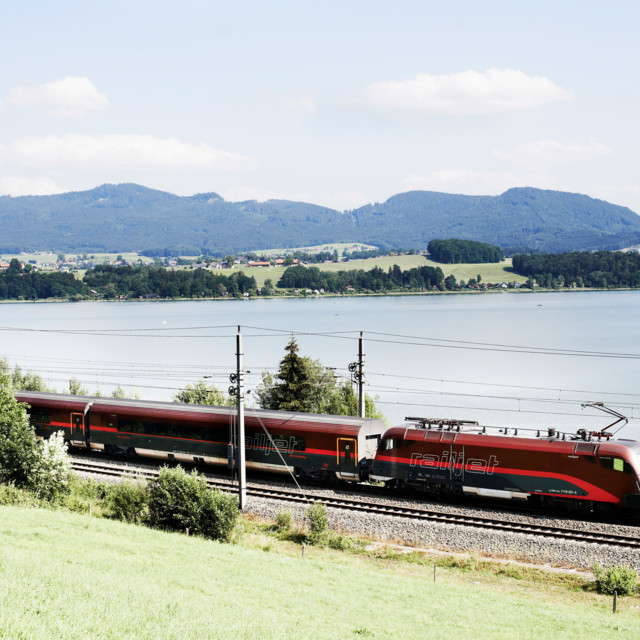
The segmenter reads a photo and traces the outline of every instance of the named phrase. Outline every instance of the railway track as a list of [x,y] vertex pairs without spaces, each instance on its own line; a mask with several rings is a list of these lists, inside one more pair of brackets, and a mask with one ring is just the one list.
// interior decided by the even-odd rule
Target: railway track
[[[311,499],[298,491],[266,489],[250,485],[247,489],[247,496],[258,497],[297,503],[323,502],[328,507],[363,512],[378,515],[407,518],[429,522],[436,522],[485,529],[532,535],[541,537],[620,547],[631,549],[640,549],[640,537],[631,536],[528,523],[512,522],[488,517],[453,514],[438,510],[415,507],[410,508],[339,497],[314,495]],[[73,459],[72,466],[75,471],[117,477],[131,475],[132,467],[108,465],[103,463]],[[237,492],[237,485],[232,482],[207,478],[207,482],[210,487],[229,492]],[[141,470],[136,468],[135,476],[150,479],[157,477],[159,472],[153,469]]]

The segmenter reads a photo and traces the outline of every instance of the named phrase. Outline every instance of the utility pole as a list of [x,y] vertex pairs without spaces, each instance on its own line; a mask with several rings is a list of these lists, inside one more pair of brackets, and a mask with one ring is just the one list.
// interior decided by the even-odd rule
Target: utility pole
[[242,338],[240,330],[240,326],[238,326],[238,332],[236,338],[236,346],[237,368],[236,373],[230,375],[230,380],[232,385],[229,389],[229,395],[236,396],[237,402],[237,460],[239,487],[239,507],[242,512],[246,505],[246,465],[245,444],[243,378],[242,359],[243,355],[242,350]]
[[358,384],[358,396],[359,400],[358,407],[358,414],[361,418],[365,417],[365,400],[364,385],[365,381],[364,366],[363,337],[360,331],[358,357],[358,361],[350,364],[348,368],[352,375],[352,379]]

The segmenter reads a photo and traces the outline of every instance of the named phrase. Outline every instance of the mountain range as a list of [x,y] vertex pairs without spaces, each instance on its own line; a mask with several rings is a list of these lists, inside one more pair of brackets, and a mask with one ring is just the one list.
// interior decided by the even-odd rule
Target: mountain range
[[451,238],[478,240],[501,246],[507,252],[530,249],[545,252],[618,249],[640,243],[640,217],[630,209],[578,194],[529,188],[513,188],[498,196],[471,196],[422,191],[413,191],[392,196],[386,201],[343,212],[313,204],[283,200],[228,202],[215,192],[183,197],[133,184],[106,184],[91,190],[46,196],[0,197],[0,253],[37,250],[111,252],[180,248],[184,251],[217,255],[253,250],[308,246],[336,242],[359,242],[390,249],[425,248],[429,240]]

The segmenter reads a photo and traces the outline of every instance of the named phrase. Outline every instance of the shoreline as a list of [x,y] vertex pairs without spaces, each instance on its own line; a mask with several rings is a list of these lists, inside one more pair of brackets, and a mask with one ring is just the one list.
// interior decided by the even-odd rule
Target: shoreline
[[185,298],[181,297],[169,298],[124,298],[118,299],[90,298],[78,300],[73,300],[57,298],[49,298],[32,300],[6,299],[0,300],[0,304],[40,304],[44,303],[63,304],[94,303],[118,303],[167,302],[242,301],[286,299],[354,298],[367,297],[424,296],[453,295],[516,294],[556,293],[595,292],[625,292],[640,291],[640,288],[564,288],[560,289],[542,288],[530,289],[522,287],[517,289],[501,289],[450,291],[405,291],[377,293],[373,292],[361,293],[333,293],[302,295],[297,294],[265,295],[246,297],[217,297]]

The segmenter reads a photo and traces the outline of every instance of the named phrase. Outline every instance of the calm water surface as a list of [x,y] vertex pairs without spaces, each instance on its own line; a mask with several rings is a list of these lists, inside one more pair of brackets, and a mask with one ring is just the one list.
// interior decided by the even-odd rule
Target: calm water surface
[[391,422],[401,422],[405,416],[452,417],[496,425],[568,428],[601,428],[613,420],[593,409],[580,410],[580,402],[604,401],[631,418],[622,435],[640,438],[640,329],[640,291],[462,295],[169,302],[52,304],[0,304],[1,355],[24,368],[38,372],[61,392],[66,389],[69,378],[75,376],[91,391],[109,393],[116,384],[138,389],[142,397],[168,400],[177,389],[204,377],[226,390],[229,373],[235,369],[235,334],[241,326],[248,389],[256,388],[262,371],[275,369],[292,334],[296,335],[302,353],[336,369],[336,374],[348,376],[347,365],[357,359],[359,332],[364,332],[367,392],[379,396],[378,405]]

